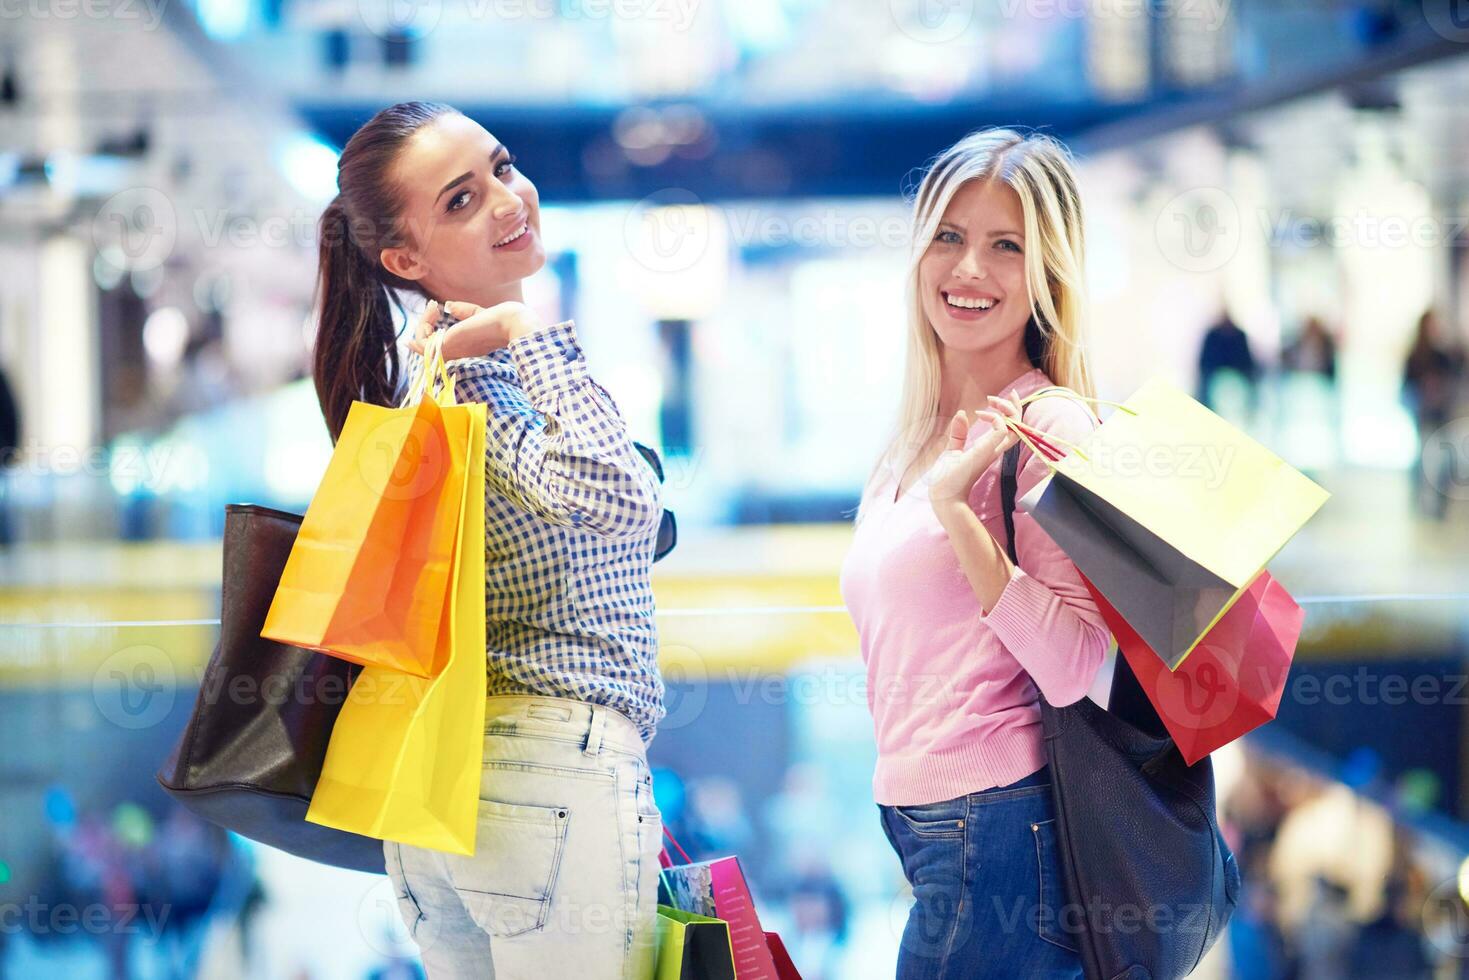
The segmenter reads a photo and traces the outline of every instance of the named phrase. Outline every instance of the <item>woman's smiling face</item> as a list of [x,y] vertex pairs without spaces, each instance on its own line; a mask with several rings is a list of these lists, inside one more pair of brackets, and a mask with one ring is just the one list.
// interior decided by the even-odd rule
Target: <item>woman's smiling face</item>
[[514,157],[484,127],[465,116],[452,112],[423,127],[404,148],[395,164],[394,179],[403,194],[403,224],[409,235],[410,246],[384,251],[384,261],[390,270],[419,282],[432,297],[486,304],[499,301],[506,287],[513,287],[543,267],[546,253],[539,232],[539,196],[533,183],[514,167]]
[[1032,309],[1025,273],[1023,210],[1018,195],[1009,185],[997,180],[968,181],[954,194],[919,264],[918,277],[922,308],[944,348],[959,351],[1006,350],[1019,344]]

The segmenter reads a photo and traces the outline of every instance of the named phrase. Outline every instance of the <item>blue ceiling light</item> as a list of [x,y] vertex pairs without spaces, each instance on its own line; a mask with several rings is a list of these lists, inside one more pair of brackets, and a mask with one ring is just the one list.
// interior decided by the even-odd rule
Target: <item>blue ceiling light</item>
[[748,54],[757,55],[787,47],[793,42],[793,27],[782,0],[745,0],[738,4],[731,4],[723,10],[732,33],[742,51]]
[[250,13],[248,0],[195,0],[195,12],[200,26],[206,35],[218,41],[234,41],[243,36],[249,27]]

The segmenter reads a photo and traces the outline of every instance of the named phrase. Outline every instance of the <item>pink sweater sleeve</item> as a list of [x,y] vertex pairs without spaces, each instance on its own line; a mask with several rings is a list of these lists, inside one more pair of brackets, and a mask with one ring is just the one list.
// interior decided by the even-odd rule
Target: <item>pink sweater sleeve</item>
[[[1017,506],[1014,513],[1017,565],[992,610],[979,616],[1021,665],[1050,703],[1060,706],[1080,700],[1089,689],[1110,645],[1110,632],[1071,560],[1028,513]],[[1043,432],[1052,432],[1072,442],[1080,442],[1098,423],[1084,402],[1058,396],[1042,398],[1025,407],[1024,421]],[[1045,463],[1022,446],[1017,484],[1017,500],[1051,472]]]

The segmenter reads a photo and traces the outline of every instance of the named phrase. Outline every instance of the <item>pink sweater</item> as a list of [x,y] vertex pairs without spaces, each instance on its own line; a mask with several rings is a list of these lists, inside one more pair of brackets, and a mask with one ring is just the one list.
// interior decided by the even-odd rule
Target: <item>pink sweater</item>
[[[1088,691],[1110,644],[1109,632],[1070,559],[1022,508],[1015,509],[1016,552],[1020,561],[993,608],[986,616],[929,502],[925,478],[894,503],[899,474],[883,470],[866,487],[860,519],[841,570],[841,593],[859,634],[878,749],[873,796],[881,804],[914,805],[944,801],[1020,779],[1045,765],[1036,688],[1057,706],[1077,701]],[[1024,407],[1025,422],[1077,443],[1098,424],[1086,402],[1050,395]],[[997,461],[979,478],[968,501],[1003,552],[1005,539]],[[1049,473],[1045,463],[1022,447],[1017,499]],[[1052,382],[1038,367],[1004,386],[1025,395]]]

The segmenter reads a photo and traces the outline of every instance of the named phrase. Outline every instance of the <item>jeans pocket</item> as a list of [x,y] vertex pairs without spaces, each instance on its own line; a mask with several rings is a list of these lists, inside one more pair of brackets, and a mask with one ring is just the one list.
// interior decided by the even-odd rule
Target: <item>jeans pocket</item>
[[568,807],[508,803],[481,799],[475,856],[452,855],[447,859],[451,883],[475,922],[494,937],[509,938],[545,928],[571,816]]
[[646,762],[638,760],[635,770],[636,790],[636,809],[639,816],[653,818],[661,820],[661,812],[656,804],[653,786],[653,779],[651,771]]
[[1066,930],[1063,915],[1065,908],[1065,886],[1062,880],[1056,824],[1054,819],[1030,823],[1035,845],[1038,886],[1038,906],[1034,915],[1029,917],[1040,938],[1068,950],[1075,951],[1079,948],[1073,936]]
[[899,816],[910,831],[918,836],[929,837],[963,837],[968,807],[966,797],[954,800],[937,803],[912,806],[892,806],[892,812]]

